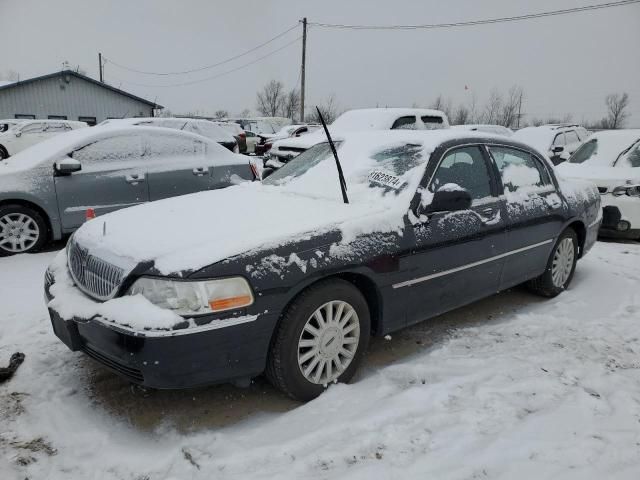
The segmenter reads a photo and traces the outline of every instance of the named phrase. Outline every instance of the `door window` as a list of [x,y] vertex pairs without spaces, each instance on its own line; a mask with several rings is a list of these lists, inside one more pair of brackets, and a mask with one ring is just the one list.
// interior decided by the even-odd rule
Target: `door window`
[[480,199],[492,196],[491,191],[491,184],[490,177],[486,162],[480,148],[476,146],[459,148],[448,153],[443,159],[437,169],[433,177],[429,190],[434,192],[446,184],[456,184],[468,191],[473,199]]
[[144,156],[153,160],[158,159],[171,159],[182,158],[195,159],[204,155],[204,144],[199,141],[179,136],[169,135],[150,135],[145,137],[145,143]]
[[575,131],[566,131],[565,134],[567,144],[579,143],[580,141]]
[[515,192],[519,190],[545,186],[550,184],[550,178],[545,168],[529,153],[519,150],[506,147],[491,146],[490,150],[495,161],[501,176],[503,185],[506,192]]
[[97,122],[95,117],[83,116],[78,117],[79,122],[80,121],[85,122],[90,126],[95,126]]
[[439,129],[443,128],[443,118],[439,116],[428,115],[420,117],[425,126],[425,128],[429,130],[434,129]]
[[564,133],[560,133],[556,135],[556,136],[553,143],[553,146],[564,146],[566,143]]
[[392,129],[406,129],[413,130],[417,129],[416,116],[404,116],[396,119],[391,128]]
[[43,133],[44,129],[44,124],[42,123],[33,123],[27,125],[23,127],[20,131],[22,134],[36,134]]
[[72,157],[82,163],[84,169],[85,165],[95,165],[105,163],[123,162],[127,163],[139,160],[141,156],[141,145],[139,136],[135,135],[124,135],[104,139],[85,146],[73,152]]

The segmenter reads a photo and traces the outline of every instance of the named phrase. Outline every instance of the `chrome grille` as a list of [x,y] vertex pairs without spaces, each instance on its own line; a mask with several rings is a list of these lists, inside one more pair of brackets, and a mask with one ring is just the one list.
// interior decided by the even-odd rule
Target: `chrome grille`
[[79,288],[89,295],[99,300],[107,300],[114,296],[124,277],[124,270],[88,253],[88,250],[77,245],[72,239],[69,244],[68,257],[68,266],[74,281]]

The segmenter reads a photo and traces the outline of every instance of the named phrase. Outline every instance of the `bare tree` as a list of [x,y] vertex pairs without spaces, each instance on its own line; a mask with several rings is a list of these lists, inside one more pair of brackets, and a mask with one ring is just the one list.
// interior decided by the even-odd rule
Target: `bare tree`
[[524,93],[522,87],[514,85],[510,89],[506,98],[502,103],[501,110],[496,123],[508,127],[515,126],[518,120],[520,114],[522,103]]
[[605,102],[608,110],[607,117],[604,118],[602,122],[604,128],[615,129],[621,128],[624,124],[629,115],[630,114],[626,111],[629,104],[629,96],[626,92],[621,94],[616,93],[607,95]]
[[452,120],[454,125],[464,125],[468,123],[470,119],[471,115],[470,109],[464,105],[459,105],[456,110],[454,116],[451,120]]
[[214,115],[215,119],[219,120],[224,119],[229,117],[229,115],[228,111],[221,109],[216,111],[215,110]]
[[[318,106],[326,123],[329,124],[333,122],[337,118],[338,114],[338,108],[333,94],[325,100],[323,104],[319,105]],[[307,120],[313,123],[320,123],[320,118],[314,106],[312,113],[308,116]]]
[[287,92],[282,103],[282,110],[281,112],[282,116],[290,119],[293,121],[295,116],[299,112],[301,99],[300,96],[300,92],[295,88]]
[[275,80],[271,80],[263,87],[262,91],[257,93],[257,99],[256,108],[263,116],[273,117],[277,116],[282,109],[285,97],[284,86],[282,82]]
[[240,112],[240,117],[242,118],[246,118],[251,116],[251,111],[248,109],[246,108]]
[[498,90],[494,88],[491,92],[483,113],[480,123],[495,124],[499,122],[502,110],[503,104],[503,100],[502,96]]
[[451,99],[445,99],[440,93],[430,105],[429,108],[442,111],[446,114],[448,118],[451,118],[453,114],[453,108]]

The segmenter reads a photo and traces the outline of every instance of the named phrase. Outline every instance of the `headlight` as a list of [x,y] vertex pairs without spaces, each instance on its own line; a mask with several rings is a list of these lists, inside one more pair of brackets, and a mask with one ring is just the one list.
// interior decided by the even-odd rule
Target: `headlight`
[[248,306],[252,304],[254,300],[250,286],[244,278],[234,277],[222,279],[199,281],[184,281],[146,277],[142,277],[133,284],[127,293],[129,295],[141,294],[152,303],[158,306],[172,311],[181,316],[191,316],[224,311]]

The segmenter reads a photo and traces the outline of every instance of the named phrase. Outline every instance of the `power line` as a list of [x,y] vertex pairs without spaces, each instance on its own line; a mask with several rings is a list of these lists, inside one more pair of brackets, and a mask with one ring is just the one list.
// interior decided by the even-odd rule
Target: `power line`
[[115,77],[111,77],[118,81],[132,85],[144,87],[162,88],[184,86],[190,85],[212,80],[224,76],[252,65],[277,53],[299,41],[302,37],[300,36],[277,49],[252,61],[237,67],[233,69],[222,72],[213,76],[197,80],[173,84],[158,85],[137,83],[124,80],[120,80]]
[[189,70],[170,72],[153,72],[140,70],[120,64],[104,56],[102,57],[111,64],[115,66],[135,73],[149,75],[162,76],[177,75],[193,73],[213,68],[225,64],[242,57],[257,50],[278,39],[299,26],[296,24],[272,38],[244,52],[213,64]]
[[309,22],[309,25],[320,27],[342,29],[367,30],[403,30],[426,29],[439,29],[461,27],[528,20],[532,19],[562,15],[602,9],[623,6],[638,3],[640,3],[640,0],[623,0],[618,1],[572,8],[515,16],[459,22],[448,23],[430,24],[400,25],[368,25]]

